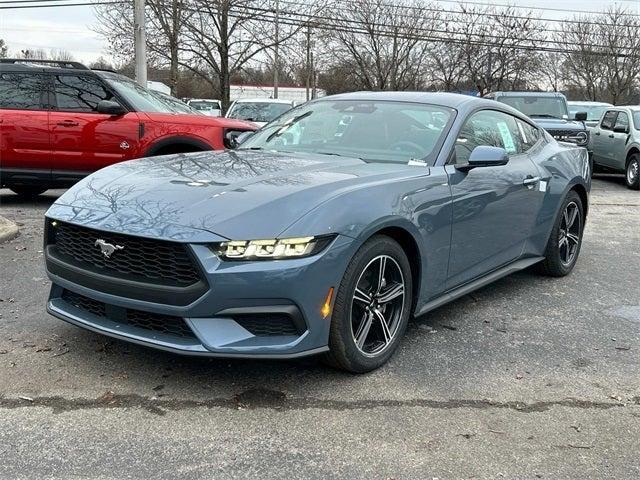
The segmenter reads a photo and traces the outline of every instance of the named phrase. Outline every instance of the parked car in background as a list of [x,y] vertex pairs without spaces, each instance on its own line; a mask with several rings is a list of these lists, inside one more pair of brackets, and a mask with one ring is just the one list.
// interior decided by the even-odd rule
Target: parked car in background
[[187,105],[205,115],[215,117],[220,117],[222,114],[222,105],[219,100],[211,99],[189,99],[186,103]]
[[240,99],[233,102],[226,113],[225,117],[249,121],[261,127],[295,106],[293,101],[277,99]]
[[571,119],[575,119],[576,115],[581,112],[586,112],[587,117],[584,123],[589,127],[595,127],[599,122],[604,112],[608,107],[612,107],[614,105],[603,102],[579,101],[568,101],[569,117]]
[[622,107],[610,107],[604,113],[600,121],[592,130],[592,144],[594,168],[598,170],[612,171],[625,174],[626,185],[631,189],[640,190],[640,106],[624,106]]
[[[354,372],[365,372],[383,365],[398,347],[411,316],[427,312],[513,272],[535,265],[546,275],[563,276],[571,273],[580,251],[591,183],[586,149],[555,141],[531,120],[514,109],[491,101],[457,94],[402,92],[362,92],[327,97],[304,104],[259,130],[234,151],[173,155],[119,164],[97,172],[61,196],[46,213],[45,259],[52,286],[47,310],[55,316],[85,329],[148,346],[189,355],[267,358],[292,358],[323,353],[330,364]],[[147,206],[163,214],[151,217]]]
[[495,92],[489,94],[484,98],[490,98],[510,106],[514,108],[528,116],[557,140],[572,143],[588,149],[590,133],[583,121],[588,117],[585,112],[581,111],[570,117],[566,99],[563,94],[555,92]]
[[107,71],[92,70],[77,62],[58,62],[0,58],[0,187],[6,187],[21,195],[37,195],[51,188],[67,187],[92,172],[111,164],[140,157],[226,148],[230,138],[243,132],[255,130],[255,126],[249,123],[230,119],[205,117],[174,97],[145,88],[125,76]]

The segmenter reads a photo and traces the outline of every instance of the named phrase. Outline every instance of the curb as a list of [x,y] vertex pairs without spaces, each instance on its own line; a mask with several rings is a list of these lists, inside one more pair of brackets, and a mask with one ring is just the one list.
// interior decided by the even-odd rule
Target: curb
[[13,239],[18,235],[19,231],[18,226],[13,222],[1,216],[0,217],[0,244]]

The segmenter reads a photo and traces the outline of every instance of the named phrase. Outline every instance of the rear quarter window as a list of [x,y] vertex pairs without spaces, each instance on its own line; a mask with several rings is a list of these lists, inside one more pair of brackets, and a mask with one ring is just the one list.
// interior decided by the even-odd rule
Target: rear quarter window
[[35,110],[40,110],[45,109],[47,93],[45,85],[45,76],[39,75],[16,73],[0,73],[0,109]]

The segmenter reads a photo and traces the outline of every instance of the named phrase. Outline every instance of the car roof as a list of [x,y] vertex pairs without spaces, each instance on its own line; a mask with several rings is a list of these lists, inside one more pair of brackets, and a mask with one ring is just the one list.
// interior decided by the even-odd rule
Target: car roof
[[280,99],[266,98],[243,98],[235,100],[236,103],[274,103],[289,104],[293,104],[293,101],[289,100]]
[[574,105],[595,106],[614,106],[611,104],[606,102],[586,101],[569,101],[566,103]]
[[313,101],[352,100],[367,100],[390,101],[418,103],[437,105],[443,106],[455,109],[459,109],[464,106],[486,106],[490,108],[495,108],[503,105],[491,99],[460,94],[443,92],[391,92],[385,91],[369,92],[364,91],[360,92],[356,92],[340,94],[322,97]]
[[558,92],[531,91],[530,91],[498,91],[494,92],[491,92],[491,95],[498,96],[507,97],[511,96],[526,97],[549,97],[566,98],[562,93]]

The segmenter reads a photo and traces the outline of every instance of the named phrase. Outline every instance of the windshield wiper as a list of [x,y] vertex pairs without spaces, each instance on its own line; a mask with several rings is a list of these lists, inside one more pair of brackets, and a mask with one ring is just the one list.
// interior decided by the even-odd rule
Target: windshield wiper
[[303,119],[312,114],[314,111],[310,110],[298,116],[293,118],[289,121],[283,124],[275,125],[273,127],[278,127],[273,133],[266,138],[265,142],[268,143],[273,139],[280,136],[293,125]]
[[559,119],[559,117],[553,115],[547,114],[531,114],[530,117],[544,118],[548,118]]
[[350,158],[354,158],[359,160],[364,161],[362,158],[350,155],[346,155],[334,152],[329,152],[317,151],[316,154],[334,156]]

